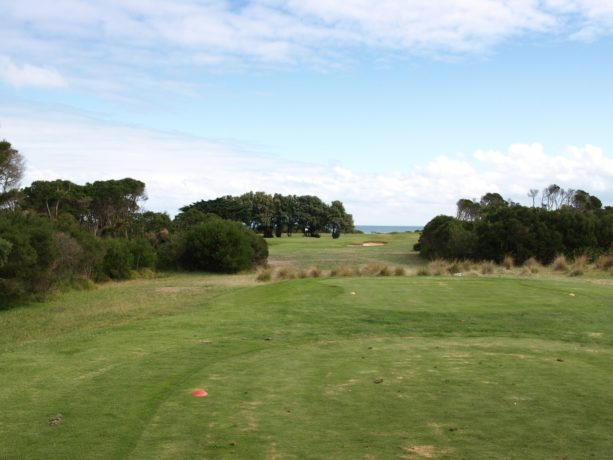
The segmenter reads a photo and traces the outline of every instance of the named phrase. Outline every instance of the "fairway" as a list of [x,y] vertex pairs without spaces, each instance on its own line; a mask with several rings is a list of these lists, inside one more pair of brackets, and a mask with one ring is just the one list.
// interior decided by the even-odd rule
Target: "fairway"
[[[613,290],[608,282],[498,278],[402,277],[306,279],[256,285],[250,277],[174,276],[109,285],[92,292],[72,292],[50,303],[1,312],[0,458],[276,459],[501,458],[608,458],[613,448],[613,307]],[[200,388],[209,392],[207,398],[193,398],[191,392]]]

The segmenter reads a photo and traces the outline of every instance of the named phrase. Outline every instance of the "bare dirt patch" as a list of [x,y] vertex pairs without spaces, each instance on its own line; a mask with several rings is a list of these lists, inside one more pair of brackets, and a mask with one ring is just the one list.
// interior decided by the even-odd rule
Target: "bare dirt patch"
[[348,246],[368,247],[381,246],[387,244],[387,242],[381,241],[376,241],[372,240],[374,241],[369,241],[358,243],[353,243]]
[[405,450],[409,454],[402,457],[408,459],[415,458],[415,455],[425,458],[435,458],[443,454],[449,453],[451,449],[438,448],[434,446],[430,445],[410,445],[410,444],[403,447],[404,452]]

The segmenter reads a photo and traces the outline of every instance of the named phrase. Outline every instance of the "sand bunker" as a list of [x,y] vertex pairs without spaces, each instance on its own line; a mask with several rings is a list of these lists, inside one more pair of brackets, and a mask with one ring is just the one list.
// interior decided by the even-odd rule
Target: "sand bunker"
[[367,242],[359,243],[352,243],[350,246],[372,247],[375,246],[382,246],[388,243],[384,242],[385,241],[365,241]]

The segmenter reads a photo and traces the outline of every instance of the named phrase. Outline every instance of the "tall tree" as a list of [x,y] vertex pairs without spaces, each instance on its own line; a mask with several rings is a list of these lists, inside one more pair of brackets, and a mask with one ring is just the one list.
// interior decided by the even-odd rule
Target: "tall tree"
[[9,207],[15,200],[17,195],[16,193],[24,172],[24,160],[21,154],[6,140],[0,141],[0,207]]

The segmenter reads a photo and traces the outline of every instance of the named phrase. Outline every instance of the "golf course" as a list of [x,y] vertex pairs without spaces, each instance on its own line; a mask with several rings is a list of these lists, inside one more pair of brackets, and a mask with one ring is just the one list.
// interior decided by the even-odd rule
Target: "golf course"
[[[613,451],[613,284],[612,272],[593,270],[573,277],[544,268],[527,272],[499,267],[484,274],[476,267],[436,277],[426,272],[427,264],[412,249],[417,233],[342,236],[338,239],[286,237],[269,240],[269,272],[267,278],[250,271],[228,276],[199,273],[159,273],[153,278],[99,284],[95,289],[58,292],[49,300],[0,311],[0,459],[608,459]],[[191,396],[198,389],[206,397]]]

